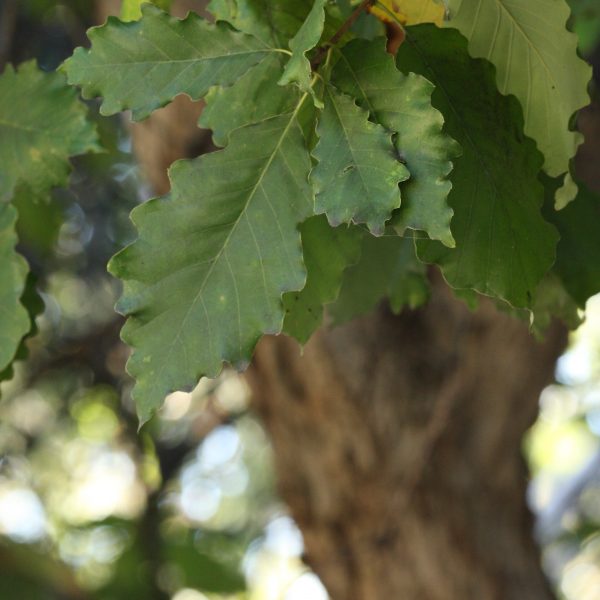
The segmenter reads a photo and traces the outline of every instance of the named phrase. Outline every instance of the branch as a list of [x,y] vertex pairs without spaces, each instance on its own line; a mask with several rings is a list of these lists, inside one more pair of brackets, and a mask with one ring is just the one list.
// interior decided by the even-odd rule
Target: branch
[[353,25],[361,14],[371,6],[375,4],[377,0],[363,0],[341,26],[338,30],[327,43],[320,47],[311,62],[313,70],[317,68],[322,61],[329,48],[336,45],[342,37]]

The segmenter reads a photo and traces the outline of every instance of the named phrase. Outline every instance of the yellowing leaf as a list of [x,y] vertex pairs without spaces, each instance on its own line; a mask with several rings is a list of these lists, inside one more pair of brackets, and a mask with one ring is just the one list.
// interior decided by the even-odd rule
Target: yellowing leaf
[[404,25],[413,25],[423,23],[434,23],[439,26],[443,24],[445,12],[445,7],[442,0],[379,0],[377,4],[369,9],[371,13],[384,22],[392,22],[399,21]]

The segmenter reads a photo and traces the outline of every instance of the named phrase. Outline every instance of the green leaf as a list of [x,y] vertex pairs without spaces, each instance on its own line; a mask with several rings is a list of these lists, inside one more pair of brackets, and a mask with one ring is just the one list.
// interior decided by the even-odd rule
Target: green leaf
[[317,214],[326,214],[331,225],[336,226],[342,223],[366,223],[373,233],[383,234],[386,221],[390,219],[392,211],[400,206],[399,183],[410,177],[406,167],[397,159],[390,133],[381,126],[368,121],[369,113],[365,109],[358,107],[353,99],[330,86],[325,86],[325,106],[317,130],[319,141],[312,154],[318,162],[310,175],[316,193],[315,208]]
[[570,329],[575,330],[582,322],[582,318],[578,310],[577,304],[566,288],[563,282],[553,271],[545,275],[537,289],[536,288],[535,298],[532,309],[533,319],[532,328],[534,333],[541,337],[551,324],[554,318],[558,318]]
[[193,160],[177,162],[171,169],[172,193],[168,196],[153,200],[134,210],[132,216],[139,232],[138,240],[111,260],[110,271],[125,281],[123,295],[117,309],[130,317],[123,330],[123,339],[135,349],[128,365],[129,372],[137,379],[134,395],[142,422],[148,419],[170,391],[194,386],[201,376],[217,376],[224,360],[241,369],[249,362],[255,344],[262,334],[281,332],[284,314],[281,299],[282,293],[302,289],[306,275],[302,260],[300,235],[297,227],[312,213],[313,197],[308,181],[310,158],[297,117],[302,101],[294,111],[233,131],[226,149]]
[[20,305],[17,305],[17,310],[20,314],[22,307],[27,311],[29,323],[28,330],[21,339],[16,349],[14,356],[7,366],[2,370],[0,370],[0,382],[12,379],[14,374],[13,367],[15,361],[21,361],[26,359],[29,353],[26,343],[26,340],[37,334],[38,330],[36,322],[36,318],[43,312],[45,306],[43,301],[36,288],[36,278],[30,271],[26,277],[24,289],[20,299]]
[[10,204],[0,203],[0,372],[7,368],[14,358],[23,337],[29,332],[31,325],[29,314],[21,303],[21,297],[24,292],[28,269],[25,259],[15,251],[17,240],[15,229],[17,214],[16,209]]
[[59,73],[44,73],[37,68],[34,62],[28,62],[21,65],[16,72],[9,64],[0,79],[0,202],[6,202],[12,197],[19,182],[25,182],[33,194],[46,193],[53,187],[66,185],[70,171],[69,156],[99,150],[95,127],[86,120],[86,107],[78,100],[76,91],[67,86],[64,76]]
[[[279,82],[282,86],[296,83],[302,92],[312,93],[311,80],[311,65],[305,54],[317,45],[323,32],[325,21],[325,6],[326,0],[314,0],[312,8],[306,19],[297,33],[290,41],[289,46],[292,51],[292,55],[285,67],[284,72]],[[321,108],[322,104],[313,93],[314,104]]]
[[585,308],[586,301],[592,296],[600,292],[600,238],[598,231],[600,220],[600,195],[592,191],[580,182],[578,195],[574,201],[560,211],[555,211],[552,207],[553,193],[557,186],[557,182],[545,181],[548,198],[545,207],[545,215],[556,227],[560,234],[554,271],[560,276],[567,290],[581,308]]
[[176,95],[184,93],[196,100],[204,96],[211,86],[232,84],[268,54],[274,52],[257,39],[231,30],[225,23],[211,24],[192,11],[183,21],[173,18],[154,6],[146,4],[142,7],[143,17],[138,21],[125,23],[110,17],[105,25],[88,30],[92,49],[78,48],[64,66],[71,84],[81,86],[84,98],[103,97],[100,113],[110,115],[126,109],[132,109],[134,121],[144,119],[153,111],[169,103]]
[[532,303],[531,308],[527,309],[512,307],[503,301],[497,300],[493,303],[499,311],[526,322],[532,334],[542,341],[548,329],[555,319],[561,320],[569,329],[574,330],[583,322],[582,315],[574,299],[568,292],[564,284],[560,278],[553,270],[545,275],[536,289]]
[[292,110],[297,100],[296,94],[290,94],[288,89],[277,86],[283,67],[283,55],[278,55],[267,56],[261,63],[251,69],[230,87],[213,87],[209,92],[206,98],[206,105],[200,118],[200,126],[213,130],[213,137],[215,144],[222,147],[226,145],[229,133],[239,127],[258,122],[270,117]]
[[388,298],[393,311],[398,314],[406,305],[413,309],[426,302],[429,296],[429,287],[426,276],[426,267],[416,257],[413,239],[390,234],[379,238],[367,234],[363,238],[361,257],[357,264],[348,268],[344,273],[340,292],[337,301],[328,307],[328,312],[336,326],[369,312],[384,298]]
[[523,106],[525,122],[524,133],[534,139],[545,158],[544,168],[552,177],[567,172],[569,162],[583,138],[580,134],[568,130],[572,114],[589,103],[587,86],[591,78],[591,69],[577,54],[577,36],[567,30],[565,26],[571,10],[565,0],[449,0],[450,20],[447,24],[460,30],[469,40],[469,50],[472,56],[489,59],[496,67],[496,81],[501,94],[514,94]]
[[302,344],[306,343],[323,321],[323,306],[334,301],[338,295],[344,271],[349,266],[357,262],[360,256],[362,239],[365,234],[361,228],[343,225],[335,228],[331,227],[324,216],[316,216],[305,221],[300,227],[304,257],[307,273],[306,284],[302,291],[286,293],[283,297],[285,316],[283,331],[297,339]]
[[128,21],[138,20],[142,15],[142,5],[147,2],[150,2],[163,10],[168,11],[171,3],[170,0],[123,0],[121,10],[121,20]]
[[463,154],[455,163],[451,178],[453,187],[449,200],[454,212],[452,228],[457,248],[451,249],[434,242],[418,241],[418,254],[423,260],[439,264],[448,283],[455,288],[471,288],[483,294],[499,298],[516,307],[529,307],[534,290],[553,263],[557,238],[556,230],[542,218],[543,189],[537,178],[543,160],[533,141],[522,134],[522,114],[518,102],[512,97],[499,94],[496,87],[493,67],[487,61],[472,59],[468,56],[466,39],[453,29],[438,29],[430,24],[407,28],[407,36],[398,53],[398,63],[402,69],[419,72],[437,85],[431,101],[446,117],[446,131],[462,145]]
[[309,6],[306,0],[212,0],[209,4],[208,9],[217,19],[229,22],[237,29],[254,36],[268,45],[275,46],[284,46],[297,33],[305,20],[309,11]]
[[344,47],[332,75],[332,82],[344,92],[357,99],[360,105],[369,111],[373,120],[391,132],[397,133],[396,145],[398,153],[407,165],[411,178],[401,186],[402,196],[402,207],[399,212],[399,229],[409,228],[424,231],[433,239],[439,240],[452,247],[454,243],[450,229],[452,211],[447,203],[447,196],[451,188],[448,176],[452,168],[451,159],[459,154],[458,146],[449,136],[442,132],[443,116],[431,106],[432,84],[424,78],[415,74],[404,75],[397,70],[390,55],[386,51],[384,38],[372,41],[354,40]]

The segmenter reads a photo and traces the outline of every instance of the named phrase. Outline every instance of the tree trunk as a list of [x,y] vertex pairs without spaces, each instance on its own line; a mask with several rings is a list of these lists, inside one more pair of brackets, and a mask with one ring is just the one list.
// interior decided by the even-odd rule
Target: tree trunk
[[452,296],[441,281],[435,281],[433,299],[425,308],[395,316],[382,306],[376,313],[336,329],[319,331],[302,352],[295,342],[283,336],[266,338],[260,343],[248,376],[254,395],[254,404],[273,441],[280,492],[305,536],[306,560],[323,581],[334,600],[544,600],[553,596],[540,568],[540,555],[532,537],[532,519],[525,502],[527,472],[521,453],[522,436],[536,418],[540,390],[552,379],[555,361],[567,341],[563,328],[554,325],[543,344],[536,343],[524,324],[499,312],[487,301],[474,314]]

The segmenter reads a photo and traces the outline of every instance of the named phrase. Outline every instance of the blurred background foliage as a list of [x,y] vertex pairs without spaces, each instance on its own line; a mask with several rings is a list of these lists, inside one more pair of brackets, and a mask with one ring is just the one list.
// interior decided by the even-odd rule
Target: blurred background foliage
[[[302,537],[275,494],[271,450],[261,426],[248,410],[247,391],[242,379],[230,371],[216,381],[202,381],[194,392],[171,394],[160,413],[140,434],[129,394],[131,382],[123,373],[127,352],[117,337],[122,322],[112,309],[120,290],[104,269],[108,258],[133,237],[127,213],[151,193],[133,161],[129,131],[122,120],[96,117],[106,153],[77,158],[69,190],[54,190],[51,202],[19,197],[21,251],[26,255],[43,295],[43,311],[38,320],[39,333],[29,341],[30,358],[17,366],[14,380],[3,384],[0,405],[0,598],[10,600],[138,600],[171,599],[324,600],[327,596],[317,578],[302,564]],[[557,366],[557,381],[542,394],[540,417],[524,444],[533,473],[529,500],[538,517],[537,536],[543,545],[546,571],[566,600],[600,600],[600,302],[599,298],[590,301],[588,317]],[[0,66],[35,58],[44,70],[54,70],[78,45],[86,44],[85,31],[94,21],[91,1],[0,0]],[[589,56],[600,51],[600,4],[595,0],[570,0],[574,13],[571,26],[581,39],[581,52]]]

